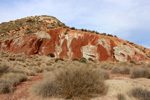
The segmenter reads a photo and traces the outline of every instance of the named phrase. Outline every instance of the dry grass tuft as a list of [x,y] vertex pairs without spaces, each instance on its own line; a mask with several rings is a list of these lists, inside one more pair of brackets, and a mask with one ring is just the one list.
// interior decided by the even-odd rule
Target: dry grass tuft
[[129,92],[129,96],[131,96],[139,100],[150,100],[150,91],[146,90],[147,89],[138,88],[134,88]]
[[71,66],[71,68],[67,67],[65,68],[61,68],[57,70],[55,70],[55,72],[47,77],[46,77],[44,81],[40,83],[33,86],[33,93],[34,93],[38,96],[40,96],[44,98],[54,96],[59,97],[63,97],[67,99],[70,99],[75,97],[79,97],[83,99],[92,97],[106,94],[108,89],[108,88],[105,84],[104,80],[103,79],[98,72],[97,72],[90,67],[85,67]]

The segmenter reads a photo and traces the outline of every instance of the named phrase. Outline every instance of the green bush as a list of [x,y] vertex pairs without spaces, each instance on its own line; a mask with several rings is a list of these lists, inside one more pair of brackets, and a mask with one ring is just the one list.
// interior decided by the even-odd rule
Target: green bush
[[87,62],[86,58],[82,57],[84,58],[80,58],[79,61],[82,63],[86,63]]
[[73,61],[79,61],[79,59],[78,58],[74,58]]
[[9,55],[9,54],[4,52],[0,52],[0,55],[3,57],[8,57]]
[[130,63],[135,64],[136,64],[136,62],[131,60]]
[[53,57],[54,57],[56,56],[52,53],[50,53],[46,56]]
[[56,62],[61,61],[65,61],[61,58],[56,58],[55,61]]

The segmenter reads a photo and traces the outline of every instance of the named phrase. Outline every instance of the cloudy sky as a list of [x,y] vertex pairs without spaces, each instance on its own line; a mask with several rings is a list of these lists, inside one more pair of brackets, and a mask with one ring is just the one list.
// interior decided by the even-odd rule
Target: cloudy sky
[[64,23],[69,26],[79,28],[77,29],[85,28],[83,29],[95,30],[100,32],[104,32],[110,34],[117,35],[118,37],[150,48],[150,38],[149,40],[150,34],[150,0],[0,0],[0,23],[25,17],[29,16],[42,15],[49,15],[54,16]]

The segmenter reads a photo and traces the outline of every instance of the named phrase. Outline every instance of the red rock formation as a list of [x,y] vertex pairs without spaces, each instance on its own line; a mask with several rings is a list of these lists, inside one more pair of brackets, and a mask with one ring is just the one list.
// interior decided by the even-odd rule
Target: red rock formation
[[[142,60],[148,60],[149,58],[141,51],[125,41],[117,38],[108,36],[100,35],[88,32],[84,32],[79,30],[69,30],[66,35],[66,28],[55,28],[57,29],[50,30],[46,32],[38,32],[34,34],[26,35],[21,37],[17,37],[12,39],[1,42],[0,43],[0,50],[5,52],[16,53],[24,53],[27,55],[36,55],[34,54],[42,55],[46,55],[50,53],[54,53],[56,57],[60,57],[61,58],[66,57],[71,59],[84,57],[88,59],[91,58],[94,60],[105,61],[120,61],[133,60],[137,61]],[[126,43],[126,45],[123,44]]]

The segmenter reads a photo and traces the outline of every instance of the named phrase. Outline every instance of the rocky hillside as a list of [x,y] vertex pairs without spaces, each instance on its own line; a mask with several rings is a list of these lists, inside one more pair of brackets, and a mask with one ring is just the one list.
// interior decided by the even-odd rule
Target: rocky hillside
[[64,57],[72,59],[78,58],[82,58],[83,57],[90,60],[109,61],[120,61],[135,60],[133,61],[149,60],[149,58],[150,50],[146,48],[130,42],[129,41],[125,41],[109,34],[102,33],[102,34],[98,33],[98,32],[86,30],[84,29],[78,30],[74,28],[70,28],[66,26],[64,24],[54,17],[50,16],[37,16],[35,17],[29,17],[21,19],[18,20],[0,24],[0,32],[1,38],[0,45],[0,49],[2,52],[17,53],[24,53],[27,55],[47,55],[49,54],[54,56],[58,58],[64,58]]

